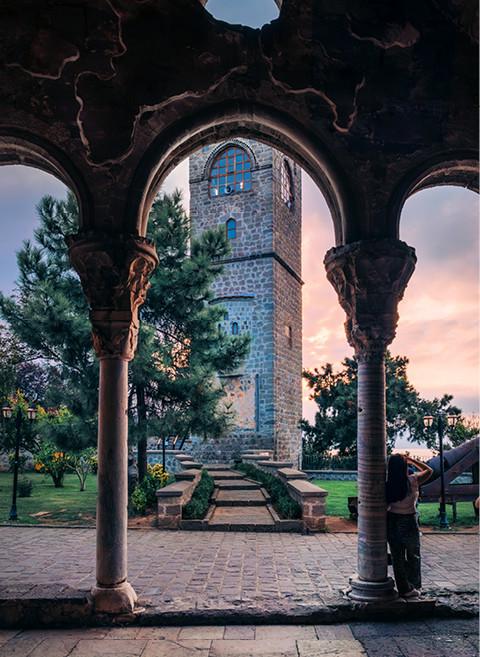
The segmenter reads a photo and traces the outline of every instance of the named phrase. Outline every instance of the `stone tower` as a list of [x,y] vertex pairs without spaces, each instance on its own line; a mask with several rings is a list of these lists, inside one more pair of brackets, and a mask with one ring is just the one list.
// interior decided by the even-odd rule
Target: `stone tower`
[[223,226],[231,246],[231,253],[224,263],[224,271],[214,284],[215,303],[221,303],[225,309],[222,329],[232,334],[250,333],[251,339],[250,353],[240,370],[222,379],[227,392],[227,402],[235,411],[235,428],[229,436],[219,441],[195,441],[194,455],[206,462],[228,460],[245,449],[256,448],[274,448],[275,458],[299,463],[301,452],[301,435],[299,424],[302,414],[301,370],[302,361],[301,230],[301,170],[295,163],[276,150],[252,140],[236,139],[205,147],[190,157],[190,212],[193,235],[198,234],[207,228]]

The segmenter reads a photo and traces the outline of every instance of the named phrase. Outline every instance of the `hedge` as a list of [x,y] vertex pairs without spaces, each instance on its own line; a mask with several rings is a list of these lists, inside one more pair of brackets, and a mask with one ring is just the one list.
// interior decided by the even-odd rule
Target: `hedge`
[[265,488],[269,495],[275,508],[281,517],[285,519],[297,519],[302,517],[302,511],[300,505],[290,497],[286,485],[276,477],[261,470],[250,464],[243,463],[238,466],[239,470],[245,473],[248,477],[257,481]]
[[214,479],[208,474],[206,470],[202,470],[201,478],[194,491],[191,499],[183,508],[182,513],[182,517],[186,519],[203,519],[207,512],[212,494],[214,489]]

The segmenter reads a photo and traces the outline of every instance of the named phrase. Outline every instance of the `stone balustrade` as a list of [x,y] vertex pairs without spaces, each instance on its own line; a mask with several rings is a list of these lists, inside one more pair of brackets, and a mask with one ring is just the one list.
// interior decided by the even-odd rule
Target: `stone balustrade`
[[156,492],[157,500],[157,527],[163,529],[176,529],[180,528],[182,517],[182,507],[189,502],[200,479],[201,473],[201,469],[195,469],[191,468],[176,474],[176,481],[160,489]]

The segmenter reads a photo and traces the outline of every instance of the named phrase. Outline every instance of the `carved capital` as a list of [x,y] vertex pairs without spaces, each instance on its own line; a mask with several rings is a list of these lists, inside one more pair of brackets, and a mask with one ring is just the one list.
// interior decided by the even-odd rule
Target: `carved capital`
[[71,264],[79,275],[83,290],[91,307],[90,318],[92,323],[94,348],[99,358],[112,358],[119,357],[131,361],[135,352],[138,334],[138,310],[144,301],[149,285],[148,279],[158,263],[158,260],[153,243],[148,239],[129,235],[110,235],[95,233],[74,235],[67,239]]
[[398,305],[415,267],[416,257],[414,249],[402,241],[391,239],[378,239],[361,241],[330,249],[325,256],[324,262],[328,279],[338,293],[339,301],[347,316],[345,326],[348,342],[355,350],[358,360],[383,357],[386,347],[394,340],[398,318]]

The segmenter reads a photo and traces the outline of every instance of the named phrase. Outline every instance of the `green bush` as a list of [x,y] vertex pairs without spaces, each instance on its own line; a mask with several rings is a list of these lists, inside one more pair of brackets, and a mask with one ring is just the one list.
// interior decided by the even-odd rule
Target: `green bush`
[[33,486],[32,481],[25,477],[18,479],[17,489],[19,497],[23,498],[27,497],[31,497]]
[[239,470],[245,473],[248,477],[257,481],[265,488],[269,495],[275,508],[281,517],[287,519],[296,519],[301,518],[302,513],[300,505],[290,497],[286,485],[276,477],[261,470],[250,464],[243,463],[238,466]]
[[194,491],[191,500],[183,508],[183,518],[188,519],[202,519],[206,515],[214,488],[214,479],[208,474],[206,470],[202,470],[201,478]]
[[137,514],[143,515],[146,513],[147,503],[147,496],[144,490],[138,484],[133,491],[131,497],[131,503],[134,510]]
[[131,496],[131,502],[133,510],[137,513],[141,515],[146,513],[147,508],[155,507],[156,503],[156,491],[165,486],[173,480],[168,473],[163,471],[162,465],[158,464],[147,464],[147,473],[143,480],[135,486]]

